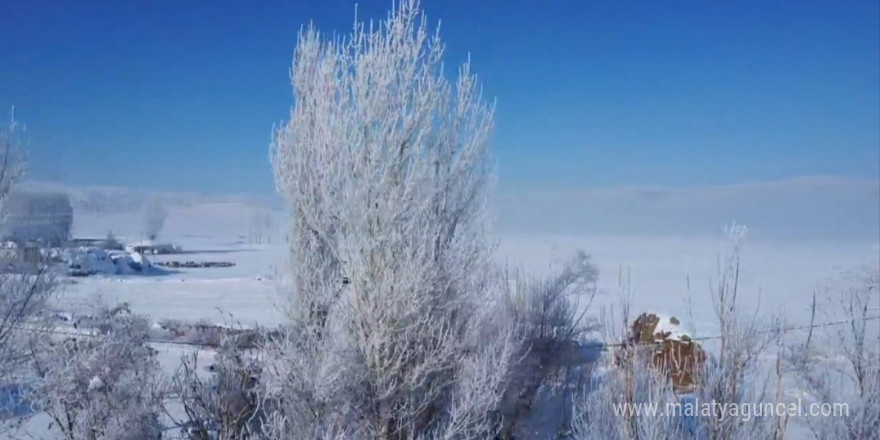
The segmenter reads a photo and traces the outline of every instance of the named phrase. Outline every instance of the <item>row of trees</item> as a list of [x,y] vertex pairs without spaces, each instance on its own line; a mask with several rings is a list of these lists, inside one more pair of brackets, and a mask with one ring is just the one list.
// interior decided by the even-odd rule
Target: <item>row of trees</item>
[[[558,402],[558,435],[578,439],[783,438],[787,422],[774,417],[750,422],[737,419],[702,418],[690,425],[672,418],[611,414],[611,403],[677,400],[666,378],[635,355],[623,365],[609,365],[608,373],[596,384],[589,366],[574,367],[583,347],[575,343],[600,327],[585,316],[598,273],[585,254],[579,254],[552,277],[536,280],[494,265],[486,201],[494,178],[488,149],[495,108],[485,102],[468,61],[451,83],[442,72],[443,44],[429,28],[416,0],[404,0],[377,26],[356,23],[348,38],[327,38],[311,25],[301,31],[291,73],[295,102],[289,121],[277,130],[270,152],[276,183],[291,212],[289,271],[283,281],[288,317],[286,325],[265,334],[256,348],[247,348],[232,338],[219,348],[210,374],[204,373],[196,357],[186,358],[170,382],[162,375],[149,341],[148,322],[122,307],[98,307],[90,319],[91,336],[63,339],[15,329],[39,309],[52,284],[40,285],[35,301],[22,299],[3,288],[3,299],[14,305],[0,328],[0,347],[12,353],[10,366],[31,368],[29,399],[53,419],[52,429],[67,439],[156,439],[170,424],[199,439],[472,439],[533,438],[536,419],[549,394]],[[741,315],[737,306],[738,246],[721,267],[719,286],[713,293],[721,337],[700,383],[699,396],[723,403],[771,398],[784,400],[781,365],[774,394],[763,379],[759,355],[770,341],[754,320]],[[877,438],[877,343],[862,322],[877,292],[876,276],[870,275],[849,292],[849,367],[818,362],[810,347],[781,352],[808,385],[823,391],[847,384],[822,382],[830,368],[857,373],[851,400],[860,412],[835,424],[815,428],[817,438]]]

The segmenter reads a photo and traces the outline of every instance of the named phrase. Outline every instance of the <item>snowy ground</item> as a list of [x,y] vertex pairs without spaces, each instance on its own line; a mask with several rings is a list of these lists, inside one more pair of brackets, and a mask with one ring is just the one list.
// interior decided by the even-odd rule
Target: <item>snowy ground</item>
[[128,302],[132,307],[133,311],[151,316],[156,321],[163,319],[173,319],[193,322],[206,321],[215,324],[236,322],[246,326],[276,324],[281,317],[277,306],[279,298],[272,266],[284,252],[282,247],[272,247],[218,246],[213,251],[164,256],[147,256],[154,262],[171,260],[194,261],[232,261],[237,265],[229,268],[168,269],[169,274],[152,276],[98,276],[76,279],[76,284],[64,285],[56,300],[60,309],[79,308],[98,294],[109,302]]
[[[713,332],[710,290],[716,277],[718,253],[726,250],[720,240],[655,237],[614,236],[606,237],[544,237],[511,235],[500,238],[499,259],[525,268],[537,275],[550,272],[578,248],[589,252],[600,269],[600,293],[593,305],[597,310],[603,306],[618,305],[619,298],[615,293],[621,281],[628,279],[633,290],[633,312],[648,310],[681,317],[684,322],[691,306],[696,331]],[[233,320],[247,326],[256,323],[271,325],[283,319],[280,307],[284,299],[276,280],[276,273],[283,263],[286,251],[285,246],[254,246],[242,244],[223,244],[224,238],[218,238],[216,245],[204,245],[200,252],[152,257],[152,261],[228,261],[237,264],[229,268],[173,269],[168,275],[141,277],[135,276],[89,277],[64,286],[57,299],[61,308],[76,307],[97,294],[111,301],[128,302],[136,312],[150,315],[155,321],[163,318],[218,323]],[[783,313],[795,323],[806,319],[811,292],[837,269],[871,262],[876,253],[872,247],[859,244],[798,243],[789,245],[746,242],[742,250],[741,305],[765,314]]]
[[[618,306],[620,297],[616,293],[622,281],[628,280],[633,293],[632,311],[637,314],[643,311],[652,311],[681,318],[682,322],[700,334],[714,334],[715,326],[711,306],[711,290],[718,278],[718,256],[730,251],[730,246],[720,233],[717,239],[664,236],[558,236],[510,235],[500,238],[499,256],[527,267],[536,273],[548,273],[552,262],[564,260],[579,248],[591,254],[600,271],[600,293],[593,305],[597,310],[605,306]],[[837,270],[867,264],[877,264],[878,252],[876,244],[861,242],[756,242],[747,238],[741,247],[740,303],[745,310],[754,310],[763,315],[778,314],[795,324],[806,324],[809,317],[809,303],[813,289],[819,288]],[[691,311],[695,322],[688,322]]]
[[[229,268],[175,269],[162,276],[124,276],[80,278],[62,288],[55,302],[60,309],[76,309],[98,293],[107,300],[128,302],[134,312],[148,315],[155,321],[163,319],[269,325],[281,322],[283,296],[277,286],[276,275],[284,266],[287,252],[280,225],[272,235],[273,244],[248,245],[248,223],[251,207],[229,201],[173,206],[160,240],[181,245],[186,254],[152,257],[153,261],[228,261],[236,264]],[[600,292],[593,306],[596,316],[602,307],[619,304],[616,293],[623,279],[627,279],[634,292],[632,310],[634,314],[649,311],[679,317],[685,328],[699,335],[712,335],[716,330],[711,309],[710,286],[716,275],[718,254],[727,250],[720,233],[716,238],[667,234],[639,235],[634,234],[572,235],[521,233],[499,233],[498,261],[520,266],[537,275],[545,274],[580,248],[590,254],[600,270]],[[878,264],[878,240],[817,240],[759,241],[747,239],[743,247],[740,292],[741,305],[763,316],[782,314],[790,325],[807,324],[809,317],[808,303],[812,292],[837,269],[862,264]],[[122,241],[139,239],[139,214],[133,212],[117,213],[103,211],[99,213],[76,213],[75,235],[79,237],[103,237],[112,229]],[[174,372],[185,347],[157,344],[165,370]],[[37,417],[28,424],[28,430],[38,439],[45,434],[46,419]],[[209,351],[201,354],[209,359]]]
[[[724,223],[743,218],[752,231],[742,248],[741,303],[767,314],[783,313],[792,323],[805,320],[810,293],[837,269],[860,264],[876,264],[880,258],[879,204],[880,184],[876,180],[805,178],[785,181],[721,187],[588,190],[574,193],[524,192],[500,195],[496,201],[500,230],[498,259],[541,275],[580,249],[592,255],[600,270],[601,294],[594,305],[596,309],[619,302],[615,292],[622,278],[629,280],[634,293],[633,312],[648,310],[679,317],[699,332],[712,333],[709,288],[717,272],[717,256],[729,249],[720,231]],[[282,318],[278,306],[282,300],[273,277],[285,266],[283,215],[262,201],[238,197],[211,197],[189,194],[160,194],[169,204],[169,215],[159,240],[181,245],[189,253],[162,259],[230,261],[237,264],[232,268],[184,269],[162,277],[122,277],[82,279],[62,291],[58,301],[76,304],[96,293],[130,303],[135,310],[157,319],[166,318],[228,322],[230,316],[244,324],[258,322],[269,326]],[[141,240],[142,215],[137,209],[150,195],[127,188],[66,188],[74,199],[75,215],[74,234],[79,237],[103,237],[111,230],[123,241]],[[268,210],[273,214],[271,231],[262,231],[263,244],[270,239],[273,245],[248,245],[254,214]],[[688,323],[685,315],[691,306],[695,322]]]
[[[147,314],[156,319],[167,318],[228,323],[230,316],[244,325],[257,322],[268,326],[282,319],[279,306],[283,301],[275,275],[284,268],[287,251],[280,225],[273,233],[274,245],[250,245],[247,238],[248,208],[232,203],[204,203],[172,208],[161,239],[182,246],[186,254],[151,257],[156,261],[228,261],[237,264],[231,268],[175,269],[169,275],[148,277],[125,276],[84,278],[64,287],[58,298],[61,304],[77,304],[98,293],[108,299],[129,302],[135,311]],[[696,322],[690,323],[700,332],[712,332],[710,287],[716,278],[718,255],[729,250],[719,224],[717,237],[711,238],[683,235],[637,235],[633,234],[573,235],[499,232],[498,260],[524,268],[535,275],[546,274],[580,248],[590,254],[600,270],[600,295],[593,307],[616,304],[619,299],[614,293],[622,280],[628,280],[634,292],[633,312],[650,310],[684,319],[690,303]],[[744,307],[760,309],[762,313],[784,313],[793,323],[805,320],[810,293],[837,269],[862,264],[876,264],[880,251],[875,240],[815,240],[759,241],[747,237],[742,249],[741,300]],[[111,229],[122,239],[138,240],[138,213],[107,214],[77,215],[75,227],[76,236],[102,237]]]

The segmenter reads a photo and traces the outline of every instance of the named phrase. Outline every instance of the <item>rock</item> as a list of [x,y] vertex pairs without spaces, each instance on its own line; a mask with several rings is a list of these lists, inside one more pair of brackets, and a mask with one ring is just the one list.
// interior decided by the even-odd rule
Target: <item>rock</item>
[[105,385],[103,380],[99,376],[95,376],[90,379],[88,386],[88,391],[92,392],[104,390],[103,389]]

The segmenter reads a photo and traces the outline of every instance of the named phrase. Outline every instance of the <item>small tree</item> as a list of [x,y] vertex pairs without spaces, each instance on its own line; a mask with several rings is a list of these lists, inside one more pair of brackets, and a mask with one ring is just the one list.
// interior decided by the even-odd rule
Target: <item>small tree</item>
[[41,241],[46,244],[57,245],[69,239],[72,225],[73,214],[67,194],[45,193],[21,193],[14,190],[27,169],[27,152],[21,135],[25,128],[14,119],[14,111],[8,123],[0,129],[0,222],[5,238],[20,241]]
[[24,128],[14,119],[14,107],[13,112],[8,124],[0,130],[0,222],[5,218],[5,202],[14,187],[25,173],[26,169],[26,152],[19,134]]
[[250,244],[262,244],[263,228],[262,216],[260,211],[255,209],[251,214],[249,219],[248,230],[248,238]]
[[[875,265],[857,269],[839,272],[833,277],[827,290],[829,294],[825,316],[828,321],[844,323],[829,331],[818,334],[815,341],[811,341],[812,333],[804,345],[794,346],[789,358],[809,403],[824,404],[834,402],[846,404],[846,411],[830,417],[808,418],[808,426],[816,440],[844,439],[853,440],[880,438],[880,331],[877,319],[880,302],[880,269]],[[812,310],[816,311],[816,300],[814,296]]]
[[197,353],[186,356],[174,377],[173,390],[180,397],[185,417],[177,423],[188,435],[191,440],[226,439],[230,440],[258,437],[267,409],[271,410],[271,403],[264,401],[259,385],[259,378],[263,365],[237,344],[235,338],[225,338],[213,359],[208,377],[200,368]]
[[[0,257],[0,387],[13,386],[21,380],[22,370],[27,364],[29,351],[27,342],[30,335],[29,326],[35,326],[39,324],[38,320],[56,286],[55,280],[41,256],[36,261],[32,260],[23,264],[16,257],[3,253]],[[12,118],[10,123],[0,131],[0,216],[0,224],[5,222],[6,203],[11,192],[23,174],[25,167],[25,155],[22,142],[19,137],[20,126]]]
[[[702,401],[728,405],[741,405],[757,402],[773,402],[774,397],[770,393],[771,377],[759,363],[759,357],[774,339],[781,335],[768,330],[771,326],[761,327],[758,317],[744,315],[738,299],[740,270],[740,251],[747,232],[746,226],[734,224],[725,231],[732,242],[730,251],[723,260],[719,260],[717,286],[711,291],[716,319],[719,327],[719,336],[701,377],[697,377],[698,395]],[[699,433],[718,440],[744,440],[754,438],[781,439],[784,435],[785,425],[771,415],[747,419],[714,413],[700,418]],[[774,398],[780,400],[781,393]]]
[[[571,260],[567,261],[559,271],[544,278],[532,279],[516,273],[508,283],[511,287],[506,299],[509,314],[507,318],[515,323],[523,338],[522,351],[513,367],[502,404],[501,414],[503,420],[500,438],[517,438],[536,435],[536,430],[557,432],[565,429],[569,422],[571,394],[591,361],[584,358],[584,349],[579,342],[598,329],[597,321],[587,315],[595,295],[598,270],[586,253],[579,251]],[[539,404],[556,405],[556,421],[547,416],[548,408],[536,408]],[[544,389],[542,402],[538,402],[539,392]],[[542,411],[545,413],[537,420],[533,415]],[[557,398],[556,402],[551,401],[550,397]]]

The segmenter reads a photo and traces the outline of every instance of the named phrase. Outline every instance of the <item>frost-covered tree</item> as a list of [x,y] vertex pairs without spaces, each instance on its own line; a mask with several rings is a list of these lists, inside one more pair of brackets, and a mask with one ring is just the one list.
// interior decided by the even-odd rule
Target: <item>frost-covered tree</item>
[[457,79],[450,84],[442,70],[443,46],[437,34],[431,32],[416,0],[403,0],[379,25],[357,23],[347,38],[329,38],[310,25],[300,33],[291,72],[295,102],[288,122],[278,130],[270,151],[278,190],[286,199],[291,214],[288,328],[267,362],[266,388],[281,398],[281,409],[274,414],[271,429],[287,438],[327,438],[335,435],[387,439],[422,438],[490,438],[497,429],[496,411],[513,354],[519,351],[519,337],[502,321],[499,278],[491,275],[485,200],[492,179],[488,151],[494,108],[484,102],[468,62],[459,69]]
[[8,122],[4,127],[0,128],[0,220],[4,219],[5,211],[5,202],[7,197],[26,171],[26,150],[20,137],[23,130],[22,126],[15,120],[13,108],[13,113]]
[[163,228],[167,217],[167,211],[165,206],[159,198],[152,198],[143,206],[143,219],[142,232],[145,237],[150,240],[155,240]]
[[149,335],[149,320],[132,314],[125,304],[112,308],[99,304],[85,326],[91,333],[72,337],[39,339],[31,345],[33,368],[38,377],[27,394],[28,400],[36,407],[48,414],[52,420],[50,430],[69,440],[89,440],[116,439],[143,440],[159,438],[162,428],[159,422],[165,391],[164,378],[154,350],[147,343]]
[[[0,255],[0,388],[17,385],[22,380],[23,368],[26,364],[28,351],[27,342],[30,335],[30,328],[38,325],[37,319],[45,308],[46,302],[54,290],[56,283],[41,255],[37,254],[35,259],[21,260],[17,254],[5,249]],[[23,174],[25,167],[25,159],[24,148],[20,137],[20,127],[13,118],[6,127],[0,130],[0,186],[0,213],[4,213],[8,197]],[[5,214],[0,220],[5,219]]]

